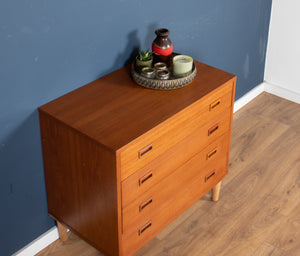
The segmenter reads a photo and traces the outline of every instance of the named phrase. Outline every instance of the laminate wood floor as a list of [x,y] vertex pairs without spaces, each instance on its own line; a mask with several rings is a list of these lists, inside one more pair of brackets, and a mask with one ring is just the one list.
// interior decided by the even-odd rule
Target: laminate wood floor
[[[216,203],[210,201],[210,194],[206,195],[202,198],[134,255],[135,256],[289,256],[300,256],[300,105],[263,92],[243,108],[234,114],[229,174],[224,180],[221,191],[220,201]],[[103,256],[98,251],[70,232],[69,239],[65,244],[58,240],[40,252],[37,256],[75,256]]]

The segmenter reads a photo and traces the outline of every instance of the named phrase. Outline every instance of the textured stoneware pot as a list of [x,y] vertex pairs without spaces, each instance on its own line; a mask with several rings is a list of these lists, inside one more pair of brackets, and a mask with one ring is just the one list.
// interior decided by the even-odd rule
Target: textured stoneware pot
[[137,72],[141,73],[142,68],[147,67],[152,67],[153,61],[153,56],[151,56],[151,59],[147,61],[140,60],[138,57],[137,55],[135,63],[135,68]]

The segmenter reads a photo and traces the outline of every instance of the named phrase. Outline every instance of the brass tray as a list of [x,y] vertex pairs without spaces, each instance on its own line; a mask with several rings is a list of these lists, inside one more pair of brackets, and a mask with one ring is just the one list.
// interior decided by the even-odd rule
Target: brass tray
[[[185,86],[191,83],[194,79],[196,75],[197,71],[197,70],[194,63],[193,62],[193,67],[191,73],[183,77],[177,78],[171,75],[170,75],[169,79],[162,79],[148,78],[137,72],[134,67],[134,63],[131,68],[131,72],[133,80],[138,84],[144,87],[152,89],[162,90],[166,90],[177,89]],[[170,67],[169,70],[172,75],[171,69]]]

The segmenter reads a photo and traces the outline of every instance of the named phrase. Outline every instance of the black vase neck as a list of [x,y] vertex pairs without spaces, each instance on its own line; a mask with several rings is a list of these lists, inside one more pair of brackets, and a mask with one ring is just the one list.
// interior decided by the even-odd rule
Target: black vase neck
[[159,28],[161,29],[157,29],[155,32],[156,35],[162,37],[169,37],[167,36],[171,33],[170,32],[168,29],[164,28]]

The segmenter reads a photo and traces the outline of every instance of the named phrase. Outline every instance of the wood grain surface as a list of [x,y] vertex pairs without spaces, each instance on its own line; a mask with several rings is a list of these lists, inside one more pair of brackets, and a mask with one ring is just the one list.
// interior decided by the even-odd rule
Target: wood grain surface
[[[167,150],[169,148],[175,145],[187,136],[222,113],[227,122],[231,124],[232,107],[232,92],[234,87],[234,79],[219,87],[212,95],[207,95],[197,102],[187,107],[164,122],[158,125],[127,145],[121,153],[120,158],[122,171],[121,174],[121,179],[123,180],[143,166],[151,161]],[[146,152],[147,146],[151,146],[151,150],[141,157],[138,152],[141,151]],[[211,104],[215,104],[215,108],[210,108]],[[217,124],[216,123],[209,125],[213,126]],[[225,110],[227,113],[223,114]],[[217,100],[218,104],[215,103]]]
[[[266,93],[263,93],[246,106],[234,114],[229,174],[222,182],[222,188],[219,203],[210,202],[210,193],[205,195],[135,254],[135,256],[229,256],[300,256],[300,112],[299,105]],[[69,231],[69,240],[64,243],[58,240],[40,252],[38,256],[76,255],[81,256],[101,256],[103,255]]]
[[53,118],[42,112],[40,112],[44,164],[48,206],[48,213],[55,219],[64,224],[74,232],[79,234],[97,248],[111,255],[118,253],[119,245],[119,234],[118,197],[117,174],[115,170],[116,160],[115,155],[110,151],[88,137],[77,132],[68,126],[60,122],[53,122]]
[[121,148],[161,123],[200,99],[204,97],[209,97],[211,92],[231,79],[235,79],[234,75],[195,61],[198,73],[193,82],[187,86],[176,90],[170,90],[166,91],[146,89],[138,85],[131,79],[129,71],[130,67],[122,68],[85,86],[71,92],[41,107],[40,109],[52,115],[85,134],[109,148],[116,150]]
[[[131,256],[147,242],[226,176],[228,172],[229,150],[236,76],[195,61],[199,73],[191,84],[181,89],[167,91],[149,90],[135,84],[128,73],[128,66],[69,93],[39,108],[45,175],[49,213],[53,218],[99,250],[108,255]],[[166,162],[172,166],[148,191],[136,196],[138,203],[130,206],[122,203],[123,194],[128,192],[122,191],[121,182],[155,159]],[[227,134],[221,153],[217,155],[214,161],[206,162],[197,154],[210,144],[219,140],[222,134]],[[170,149],[179,146],[180,150],[177,154],[184,152],[186,147],[190,147],[190,151],[180,162],[174,161],[176,154],[170,159],[158,158]],[[149,207],[141,214],[136,214],[136,210],[144,208],[152,202],[148,197],[149,191],[153,193],[153,210],[149,213]],[[61,240],[66,240],[63,235]]]
[[[122,182],[122,208],[126,207],[132,201],[144,193],[177,168],[186,162],[186,159],[190,159],[197,152],[201,151],[202,156],[202,160],[198,161],[202,164],[209,161],[214,161],[216,156],[220,154],[227,154],[227,148],[229,132],[223,134],[217,141],[212,141],[207,135],[207,127],[202,128],[184,139],[174,147],[167,151],[156,159],[145,166]],[[199,136],[201,129],[204,136]],[[223,133],[221,132],[221,127],[217,136]],[[223,129],[224,133],[228,128],[228,126]],[[208,146],[203,150],[203,146]],[[140,182],[141,179],[143,183]]]

